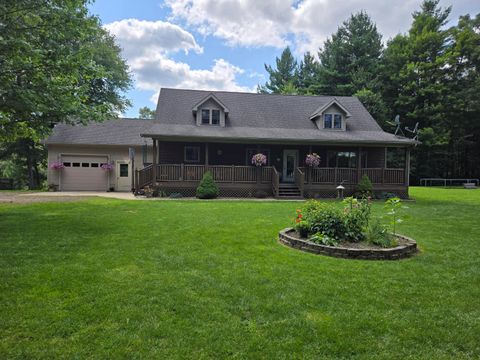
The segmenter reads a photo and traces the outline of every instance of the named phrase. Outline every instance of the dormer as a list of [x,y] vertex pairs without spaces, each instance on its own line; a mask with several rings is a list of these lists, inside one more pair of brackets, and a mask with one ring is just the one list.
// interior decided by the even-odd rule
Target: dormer
[[192,110],[195,117],[197,126],[216,126],[225,127],[225,119],[229,112],[228,108],[213,94],[211,93],[204,98],[195,105]]
[[310,116],[310,120],[315,121],[318,128],[322,130],[335,131],[346,131],[346,126],[347,118],[351,117],[351,115],[347,109],[335,98],[329,102],[315,110],[315,112]]

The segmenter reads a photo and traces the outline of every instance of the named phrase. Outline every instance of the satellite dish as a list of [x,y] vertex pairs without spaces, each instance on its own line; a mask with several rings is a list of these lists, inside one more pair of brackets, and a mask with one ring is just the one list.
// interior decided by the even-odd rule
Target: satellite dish
[[413,140],[417,140],[418,136],[418,130],[419,122],[417,122],[414,127],[413,129],[408,128],[410,127],[405,127],[405,130],[413,134],[414,134]]
[[401,115],[397,114],[394,119],[394,124],[396,127],[396,129],[394,135],[401,133],[402,136],[405,136],[401,128],[400,116]]

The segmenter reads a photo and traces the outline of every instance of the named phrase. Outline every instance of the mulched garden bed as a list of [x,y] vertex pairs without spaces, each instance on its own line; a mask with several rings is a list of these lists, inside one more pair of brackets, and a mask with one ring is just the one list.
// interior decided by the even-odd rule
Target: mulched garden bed
[[298,233],[292,228],[287,228],[279,232],[279,241],[284,244],[293,248],[308,252],[330,256],[337,257],[354,259],[377,260],[394,260],[409,257],[418,251],[416,241],[402,235],[395,235],[398,244],[395,248],[383,248],[379,246],[363,242],[361,243],[341,242],[336,246],[332,246],[324,245],[312,242],[300,237]]

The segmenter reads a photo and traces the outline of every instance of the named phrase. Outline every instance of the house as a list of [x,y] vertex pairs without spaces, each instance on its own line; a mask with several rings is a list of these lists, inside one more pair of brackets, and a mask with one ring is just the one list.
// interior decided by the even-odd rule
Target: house
[[[59,170],[49,169],[49,183],[57,184],[60,190],[104,190],[111,188],[121,191],[156,184],[167,193],[178,192],[192,197],[204,172],[210,170],[219,186],[221,196],[252,197],[259,191],[278,197],[330,197],[336,195],[336,186],[342,183],[347,194],[352,192],[363,175],[368,175],[376,192],[393,192],[402,197],[408,197],[410,149],[415,144],[414,140],[384,132],[356,97],[328,96],[295,96],[216,91],[185,90],[161,88],[154,120],[114,120],[104,123],[85,126],[56,125],[53,134],[47,141],[50,162],[60,161],[65,167]],[[321,159],[319,167],[307,167],[305,163],[306,154],[317,153]],[[266,156],[266,165],[259,167],[251,165],[252,156],[260,152]],[[104,163],[114,164],[112,171],[105,171],[99,167]],[[130,161],[129,149],[134,149],[135,154]]]

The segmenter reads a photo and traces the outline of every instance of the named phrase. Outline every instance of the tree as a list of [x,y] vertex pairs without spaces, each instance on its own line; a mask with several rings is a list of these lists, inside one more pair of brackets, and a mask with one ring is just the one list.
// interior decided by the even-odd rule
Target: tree
[[364,88],[358,91],[354,94],[362,103],[372,116],[379,124],[382,128],[386,128],[387,124],[389,112],[384,101],[380,92],[375,92],[372,90]]
[[319,52],[320,65],[319,68],[319,89],[323,94],[336,95],[352,95],[356,92],[365,88],[372,89],[376,80],[378,69],[378,63],[383,50],[381,39],[382,37],[377,30],[376,26],[365,12],[354,14],[339,27],[336,33],[332,35],[331,39],[327,39],[323,47]]
[[[129,106],[129,102],[122,94],[132,84],[125,60],[120,57],[120,49],[106,30],[102,29],[99,19],[88,14],[87,0],[5,0],[0,3],[0,142],[7,147],[15,147],[27,151],[26,159],[38,159],[42,152],[38,142],[49,135],[55,123],[86,123],[92,121],[101,121],[115,117]],[[30,187],[38,185],[35,168],[36,162],[27,161]]]
[[304,56],[303,60],[299,63],[297,74],[297,88],[299,93],[304,94],[311,95],[318,93],[318,81],[319,65],[315,58],[308,51]]
[[205,172],[196,190],[196,197],[202,199],[212,199],[218,197],[219,193],[219,189],[217,185],[214,180],[212,173],[210,171],[206,171],[208,172]]
[[416,170],[415,177],[448,177],[447,147],[450,136],[451,128],[447,114],[450,105],[446,103],[445,98],[450,91],[447,81],[450,66],[447,54],[450,42],[448,30],[443,29],[447,21],[451,9],[438,7],[438,0],[425,0],[421,6],[421,10],[413,13],[413,23],[407,35],[398,35],[389,42],[382,61],[382,73],[383,95],[388,107],[392,110],[391,115],[397,114],[401,115],[403,125],[413,128],[417,122],[428,139],[419,146],[415,154]]
[[27,138],[36,141],[49,134],[54,123],[62,122],[73,123],[106,120],[125,110],[130,103],[120,94],[132,84],[126,65],[120,54],[120,49],[96,17],[89,15],[85,0],[5,0],[0,3],[1,42],[0,48],[0,141],[14,141],[20,138]]
[[139,109],[139,118],[142,119],[155,119],[156,114],[155,110],[152,110],[146,106]]
[[296,82],[297,66],[297,62],[293,56],[289,47],[287,47],[282,53],[280,58],[276,57],[276,69],[272,68],[271,66],[266,64],[264,65],[266,70],[269,74],[269,81],[263,86],[259,87],[259,92],[274,93],[281,93],[286,90],[291,90],[292,84],[294,87]]

